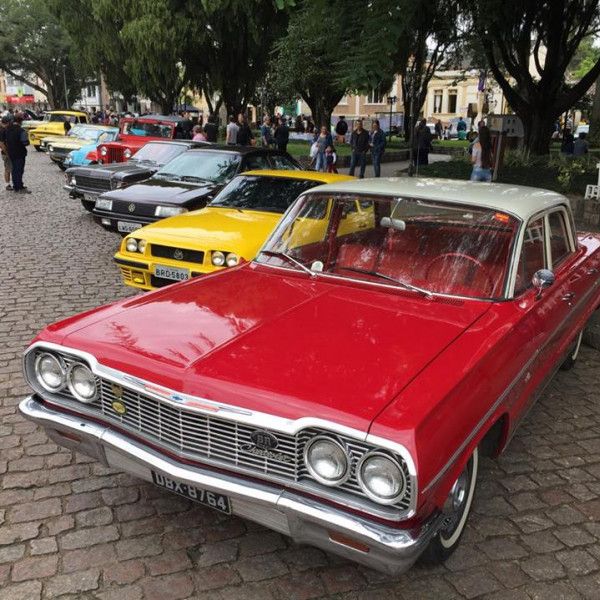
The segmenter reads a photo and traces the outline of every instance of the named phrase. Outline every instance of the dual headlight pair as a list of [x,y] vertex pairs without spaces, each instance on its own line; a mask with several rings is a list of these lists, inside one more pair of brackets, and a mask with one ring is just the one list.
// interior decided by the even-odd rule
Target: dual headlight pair
[[[406,477],[402,468],[394,458],[383,452],[375,450],[366,453],[358,462],[356,466],[356,478],[362,490],[367,497],[381,504],[394,504],[404,496],[407,486]],[[338,441],[327,436],[317,436],[307,443],[304,450],[304,462],[311,476],[318,482],[331,487],[340,486],[350,478],[352,470],[352,461],[350,452]]]
[[98,389],[95,376],[86,364],[77,361],[67,366],[55,355],[44,351],[35,358],[34,371],[38,383],[46,390],[52,393],[57,393],[67,389],[78,400],[84,403],[91,403],[98,398]]
[[127,238],[125,244],[127,251],[133,253],[144,253],[147,244],[146,240],[140,240],[133,238]]
[[220,267],[225,266],[229,267],[233,267],[239,264],[239,256],[234,253],[227,253],[220,251],[212,251],[211,256],[211,261],[214,266]]
[[[129,159],[132,155],[132,151],[128,148],[126,148],[123,153],[123,155],[125,159]],[[108,154],[108,148],[103,146],[100,150],[100,155],[104,157]]]

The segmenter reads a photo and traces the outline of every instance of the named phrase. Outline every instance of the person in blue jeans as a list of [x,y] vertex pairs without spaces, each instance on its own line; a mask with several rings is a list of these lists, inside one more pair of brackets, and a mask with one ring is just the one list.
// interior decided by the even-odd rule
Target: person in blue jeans
[[315,169],[324,173],[327,169],[326,157],[325,154],[327,147],[333,146],[333,138],[327,127],[322,125],[319,134],[314,139],[313,143],[317,143],[317,152]]
[[479,127],[479,133],[477,141],[473,144],[471,159],[473,166],[471,177],[471,181],[475,181],[490,182],[492,178],[493,156],[490,129],[486,126]]
[[21,127],[22,119],[22,115],[16,115],[12,123],[8,117],[3,117],[2,122],[5,126],[0,133],[0,143],[3,149],[9,155],[12,165],[12,169],[13,191],[20,193],[30,193],[23,184],[23,176],[25,165],[25,160],[27,153],[26,147],[29,143],[27,132]]
[[381,130],[379,120],[375,119],[372,123],[372,128],[370,142],[371,151],[373,168],[375,177],[380,177],[381,165],[381,158],[385,150],[386,140],[384,132]]
[[352,152],[349,173],[349,175],[354,176],[355,170],[358,162],[360,166],[359,178],[364,178],[366,166],[366,155],[369,149],[369,134],[363,127],[362,119],[358,119],[355,124],[355,128],[351,136],[350,143]]

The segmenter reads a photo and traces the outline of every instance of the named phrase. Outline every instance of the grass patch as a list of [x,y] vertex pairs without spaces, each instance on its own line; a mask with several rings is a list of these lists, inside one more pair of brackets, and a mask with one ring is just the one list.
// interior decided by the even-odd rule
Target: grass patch
[[[597,181],[597,171],[590,163],[583,165],[566,160],[562,165],[555,161],[548,164],[548,159],[544,158],[535,164],[523,165],[504,165],[499,174],[497,182],[502,183],[530,186],[552,190],[561,193],[571,193],[584,195],[586,186]],[[470,161],[463,158],[456,158],[446,162],[438,162],[419,167],[419,176],[469,180],[472,169]]]
[[435,150],[436,146],[441,148],[462,149],[468,148],[470,142],[467,140],[450,139],[452,140],[433,140],[432,144]]

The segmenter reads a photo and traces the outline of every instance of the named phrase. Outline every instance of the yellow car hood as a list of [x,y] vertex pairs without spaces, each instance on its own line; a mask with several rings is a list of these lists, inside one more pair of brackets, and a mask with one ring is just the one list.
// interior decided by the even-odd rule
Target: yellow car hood
[[64,123],[56,121],[57,122],[52,122],[46,123],[38,127],[29,130],[29,132],[34,134],[39,137],[54,136],[65,137]]
[[132,237],[145,240],[149,243],[173,245],[190,249],[215,250],[234,252],[247,259],[253,258],[257,251],[277,224],[282,215],[278,213],[264,212],[253,210],[241,210],[218,207],[206,207],[206,208],[161,220],[135,231]]

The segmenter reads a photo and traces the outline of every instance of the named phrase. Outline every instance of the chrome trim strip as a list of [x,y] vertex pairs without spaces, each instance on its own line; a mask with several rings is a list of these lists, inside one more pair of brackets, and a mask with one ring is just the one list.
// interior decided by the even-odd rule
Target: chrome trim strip
[[400,513],[402,521],[415,515],[418,495],[417,475],[414,461],[408,449],[402,444],[327,420],[314,417],[303,417],[295,420],[257,411],[253,411],[235,406],[175,391],[149,382],[103,365],[91,354],[54,343],[38,341],[27,348],[23,357],[23,365],[24,377],[31,387],[43,398],[48,393],[37,384],[36,378],[29,371],[31,361],[26,360],[33,350],[40,348],[74,356],[86,361],[95,375],[133,390],[180,409],[207,415],[218,415],[230,420],[263,429],[268,429],[294,436],[309,428],[317,428],[327,432],[337,433],[381,448],[387,449],[401,457],[405,461],[412,482],[410,502],[408,508]]

